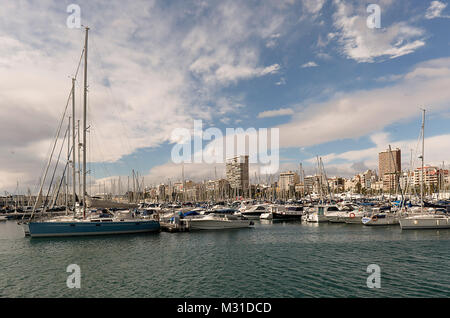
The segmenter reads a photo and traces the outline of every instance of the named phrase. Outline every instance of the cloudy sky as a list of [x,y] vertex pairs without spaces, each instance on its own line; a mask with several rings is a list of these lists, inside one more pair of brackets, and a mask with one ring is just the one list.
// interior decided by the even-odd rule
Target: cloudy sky
[[[323,157],[328,174],[348,176],[377,166],[377,152],[390,146],[402,148],[404,168],[408,169],[412,150],[416,159],[422,107],[427,108],[426,163],[439,165],[450,160],[450,39],[448,33],[450,25],[450,9],[446,1],[398,0],[349,1],[339,0],[240,0],[61,1],[53,0],[27,1],[2,1],[0,13],[0,158],[0,192],[14,192],[19,181],[19,192],[35,188],[43,169],[71,87],[70,77],[74,75],[83,46],[84,30],[67,28],[67,7],[73,3],[81,7],[81,23],[91,28],[89,40],[89,158],[92,181],[130,175],[133,168],[145,177],[148,184],[181,179],[181,166],[170,161],[174,141],[171,134],[175,128],[193,129],[194,120],[203,120],[204,128],[216,127],[225,133],[226,128],[280,128],[280,170],[297,169],[301,161],[308,172],[313,172],[317,154]],[[185,164],[186,178],[199,179],[223,175],[223,165]],[[370,3],[379,5],[381,12],[381,28],[369,28],[367,7]],[[82,82],[79,76],[76,97],[79,117],[82,98]]]

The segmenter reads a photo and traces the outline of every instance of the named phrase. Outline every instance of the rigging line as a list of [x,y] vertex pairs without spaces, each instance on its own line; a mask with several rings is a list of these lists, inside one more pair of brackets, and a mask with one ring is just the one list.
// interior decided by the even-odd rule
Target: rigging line
[[[33,217],[43,189],[46,178],[47,173],[52,161],[54,152],[57,144],[62,126],[63,123],[66,117],[66,114],[67,110],[73,90],[71,88],[66,104],[63,115],[61,118],[56,134],[55,139],[50,156],[45,169],[44,175],[42,178],[39,192],[37,196],[36,201],[31,214],[30,219],[30,221]],[[67,131],[66,129],[66,133],[67,135]]]
[[[70,160],[68,160],[65,166],[58,189],[56,196],[56,198],[59,194],[63,179],[65,176],[67,169],[67,168],[70,164]],[[70,158],[71,155],[74,150],[74,145],[72,145],[69,152],[68,157]],[[76,132],[75,137],[77,137],[77,133]],[[64,142],[63,143],[64,145]]]
[[[111,173],[109,171],[104,163],[105,159],[104,153],[102,150],[101,144],[98,140],[97,134],[93,133],[98,130],[100,130],[96,127],[95,131],[92,127],[90,127],[89,136],[89,141],[90,145],[94,144],[95,148],[96,149],[97,149],[101,158],[101,160],[99,164],[102,169],[104,174],[108,177],[112,177]],[[89,118],[93,117],[90,111],[90,108],[88,107]],[[91,158],[92,151],[89,152],[89,157]],[[90,159],[89,165],[91,168],[91,162],[92,160]],[[90,150],[93,147],[89,147]],[[92,143],[92,138],[93,140],[94,143]],[[88,105],[89,107],[89,103],[88,101]],[[91,182],[92,184],[92,180],[91,178]]]
[[66,130],[61,146],[61,148],[59,152],[58,158],[55,164],[54,170],[52,176],[49,186],[48,190],[47,195],[44,202],[44,210],[45,208],[45,207],[48,202],[48,196],[50,192],[51,188],[51,187],[53,183],[57,168],[59,164],[60,158],[63,148],[65,148],[65,141],[67,134],[69,130],[69,126]]
[[[100,142],[99,141],[99,135],[104,136],[99,128],[101,126],[96,126],[95,132],[96,131],[100,132],[98,133],[100,134],[95,134],[91,126],[90,130],[92,130],[92,132],[90,132],[90,137],[92,133],[93,134],[94,142],[95,142],[97,146],[96,148],[99,152],[100,158],[101,156],[101,160],[99,163],[100,167],[102,168],[105,175],[109,177],[112,177],[112,175],[104,163],[106,161],[105,158],[104,152]],[[88,101],[88,111],[89,117],[92,121],[96,121],[96,118],[91,110],[89,102],[89,98]],[[129,168],[131,168],[126,161],[124,161]],[[90,155],[92,152],[91,150]]]
[[[47,172],[53,157],[54,151],[55,150],[63,122],[66,117],[66,114],[71,97],[73,93],[73,89],[71,89],[69,95],[67,99],[66,105],[55,135],[55,141],[53,145],[53,147],[50,147],[51,151],[50,156],[48,162],[46,166],[44,166],[44,176],[42,177],[41,184],[39,187],[39,193],[38,193],[34,207],[30,217],[30,221],[33,218],[37,205],[39,198],[42,193],[42,189],[44,185],[46,177]],[[81,62],[82,59],[80,57],[79,65],[78,63],[75,79],[78,74],[78,70],[80,66]],[[83,57],[84,52],[84,48],[83,47],[82,55]]]
[[83,47],[79,62],[76,70],[74,78],[76,79],[81,65],[83,56],[84,56],[85,48]]
[[105,175],[109,177],[112,177],[112,175],[109,171],[105,164],[104,165],[105,159],[105,157],[104,157],[101,145],[98,140],[97,135],[94,134],[93,138],[94,140],[94,142],[97,146],[97,148],[100,154],[100,156],[102,159],[102,160],[99,164],[101,168],[102,168]]
[[[66,174],[67,168],[69,166],[69,162],[67,162],[63,171],[63,172],[58,188],[55,198],[53,201],[51,209],[54,205],[59,195],[61,189],[62,183]],[[72,146],[69,153],[69,157],[71,155],[73,148],[73,146]]]
[[[122,120],[119,120],[120,123],[123,129],[123,132],[126,138],[126,142],[124,142],[122,134],[119,134],[119,137],[121,144],[122,142],[122,146],[126,145],[128,149],[128,153],[131,154],[134,152],[129,142],[130,138],[127,133],[127,130]],[[116,113],[118,106],[117,108],[118,103],[116,99],[110,86],[105,86],[107,87],[106,89],[112,100],[112,103],[114,107],[111,109],[116,118],[122,118]],[[92,51],[95,52],[93,53],[98,55],[100,61],[103,61],[103,57],[101,53],[97,48],[95,42],[92,46]],[[99,69],[103,76],[103,78],[107,78],[107,75],[103,67],[102,63],[99,63]],[[124,161],[130,170],[131,168],[126,160]]]

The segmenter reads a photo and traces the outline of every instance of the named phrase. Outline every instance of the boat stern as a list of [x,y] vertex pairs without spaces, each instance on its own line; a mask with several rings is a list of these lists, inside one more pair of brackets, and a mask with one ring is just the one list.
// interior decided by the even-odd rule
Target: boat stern
[[22,225],[22,229],[23,227],[25,237],[26,237],[30,236],[30,232],[29,225],[28,223],[23,223]]

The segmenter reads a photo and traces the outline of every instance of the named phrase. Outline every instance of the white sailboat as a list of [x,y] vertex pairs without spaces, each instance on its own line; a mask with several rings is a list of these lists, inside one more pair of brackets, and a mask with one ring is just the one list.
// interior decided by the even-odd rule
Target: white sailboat
[[322,223],[329,222],[330,219],[335,219],[335,213],[340,211],[336,205],[329,204],[325,204],[324,200],[322,180],[324,179],[326,182],[327,195],[331,196],[330,197],[330,204],[333,198],[328,182],[323,163],[321,158],[317,157],[317,160],[319,175],[318,179],[320,200],[318,205],[307,211],[307,213],[302,216],[301,220],[305,222],[316,223]]
[[422,129],[422,154],[420,158],[422,162],[421,173],[421,213],[416,215],[408,216],[400,219],[399,222],[402,230],[417,229],[446,229],[450,228],[450,218],[448,215],[440,214],[436,214],[436,210],[425,212],[424,209],[424,191],[423,187],[424,183],[424,154],[425,140],[424,136],[425,130],[425,110],[423,110]]

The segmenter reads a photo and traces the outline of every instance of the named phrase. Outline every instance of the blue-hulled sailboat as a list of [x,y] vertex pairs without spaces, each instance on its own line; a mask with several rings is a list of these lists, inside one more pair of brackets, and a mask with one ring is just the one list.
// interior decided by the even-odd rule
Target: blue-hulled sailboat
[[[83,151],[83,180],[82,184],[83,188],[82,203],[81,209],[83,215],[77,215],[75,184],[75,85],[76,74],[72,81],[72,89],[71,93],[72,99],[72,150],[68,151],[68,163],[72,153],[73,181],[73,215],[68,215],[50,218],[38,218],[39,215],[43,215],[46,210],[45,202],[41,213],[36,213],[39,207],[42,197],[42,192],[49,168],[51,164],[54,152],[65,114],[65,112],[59,126],[57,136],[43,177],[41,183],[39,193],[29,220],[23,223],[24,230],[26,236],[37,237],[54,237],[77,236],[100,235],[125,234],[134,233],[152,232],[160,230],[160,223],[157,215],[153,218],[142,218],[132,213],[125,214],[121,213],[113,213],[105,210],[100,213],[90,213],[87,216],[86,191],[86,132],[87,114],[86,110],[87,92],[87,68],[88,34],[89,28],[86,26],[85,39],[85,43],[83,52],[84,58],[84,86],[83,141],[82,145]],[[44,198],[47,201],[48,196]]]

